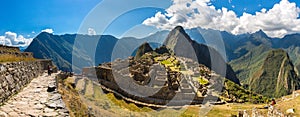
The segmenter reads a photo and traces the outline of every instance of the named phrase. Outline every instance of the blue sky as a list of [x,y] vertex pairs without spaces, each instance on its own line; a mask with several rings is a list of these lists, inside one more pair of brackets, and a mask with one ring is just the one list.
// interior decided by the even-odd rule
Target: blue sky
[[[4,36],[6,32],[10,31],[18,35],[22,35],[26,38],[32,38],[45,29],[53,29],[54,34],[77,33],[87,33],[87,28],[93,28],[97,33],[113,35],[117,37],[126,36],[134,36],[141,37],[148,33],[169,28],[159,27],[159,24],[153,24],[158,22],[145,23],[146,19],[153,17],[159,12],[166,17],[170,19],[174,16],[167,17],[168,12],[164,10],[167,9],[174,5],[171,0],[143,0],[145,1],[137,0],[105,0],[107,5],[100,5],[106,3],[101,0],[2,0],[0,6],[0,35]],[[278,4],[282,0],[210,0],[207,6],[213,6],[217,9],[221,9],[224,7],[234,12],[238,18],[242,16],[244,12],[248,13],[252,15],[264,8],[268,11],[270,9],[274,7],[274,4]],[[87,19],[90,14],[91,16],[96,9],[96,16],[93,20]],[[289,0],[290,3],[295,2],[298,8],[300,4],[300,0]],[[233,29],[227,29],[222,27],[219,29],[235,33]],[[127,8],[131,10],[124,12],[120,11]],[[121,12],[117,17],[113,17],[118,13],[116,12]],[[102,11],[96,8],[101,6]],[[84,21],[88,25],[83,25]],[[269,28],[264,30],[268,32]],[[281,34],[282,31],[275,34]],[[243,31],[240,30],[236,32],[243,32]],[[110,24],[104,24],[102,23],[109,23]],[[139,6],[143,6],[140,9]],[[185,22],[179,22],[184,24]],[[199,25],[200,28],[203,25]]]

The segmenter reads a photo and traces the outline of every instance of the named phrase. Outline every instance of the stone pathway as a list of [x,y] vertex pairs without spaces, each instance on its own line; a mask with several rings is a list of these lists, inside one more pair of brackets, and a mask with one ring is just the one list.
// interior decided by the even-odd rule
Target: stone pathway
[[[36,117],[39,116],[48,117],[59,116],[64,117],[69,116],[69,111],[67,110],[65,105],[60,94],[58,93],[56,89],[49,90],[48,87],[49,86],[56,88],[55,78],[56,74],[52,74],[50,77],[46,73],[41,76],[32,80],[23,90],[8,100],[4,105],[0,107],[0,117],[23,117],[32,116]],[[47,91],[48,88],[48,93]]]

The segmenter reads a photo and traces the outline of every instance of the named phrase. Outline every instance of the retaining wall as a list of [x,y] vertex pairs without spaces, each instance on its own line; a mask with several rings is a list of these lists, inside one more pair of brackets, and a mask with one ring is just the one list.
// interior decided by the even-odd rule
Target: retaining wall
[[0,105],[4,103],[10,97],[18,92],[29,83],[32,79],[37,77],[43,74],[43,73],[46,69],[46,67],[44,66],[52,65],[52,61],[50,60],[37,60],[35,61],[21,62],[1,63],[0,64]]

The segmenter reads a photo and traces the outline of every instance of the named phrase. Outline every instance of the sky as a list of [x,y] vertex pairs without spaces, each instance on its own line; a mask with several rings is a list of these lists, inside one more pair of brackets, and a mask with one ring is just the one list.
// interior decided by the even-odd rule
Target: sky
[[299,17],[300,9],[300,0],[141,0],[52,0],[2,0],[0,6],[0,44],[16,46],[28,46],[34,37],[41,32],[46,32],[56,34],[77,33],[93,35],[98,34],[109,34],[119,38],[129,36],[141,38],[160,30],[169,30],[178,25],[180,25],[187,29],[200,27],[226,31],[234,34],[252,33],[262,29],[268,36],[281,38],[286,35],[300,32],[300,21]]

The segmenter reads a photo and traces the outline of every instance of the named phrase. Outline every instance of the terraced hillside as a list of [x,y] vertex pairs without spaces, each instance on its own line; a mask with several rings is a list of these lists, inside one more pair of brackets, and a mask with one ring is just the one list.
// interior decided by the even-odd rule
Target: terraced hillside
[[[141,106],[137,104],[135,104],[113,93],[105,92],[104,92],[99,84],[96,83],[86,78],[82,78],[84,79],[79,79],[75,82],[77,82],[76,89],[80,92],[81,96],[81,98],[84,102],[85,104],[89,105],[90,109],[91,109],[95,116],[121,116],[119,115],[126,116],[164,116],[169,117],[182,115],[180,116],[199,116],[200,107],[198,106],[194,106],[184,107],[178,110],[176,109],[166,108],[158,110],[156,110],[152,108]],[[92,92],[94,93],[89,93]]]
[[4,46],[0,45],[0,62],[12,62],[27,61],[32,61],[36,59],[33,58],[33,54],[29,52],[21,52],[19,48],[18,47],[14,47]]

